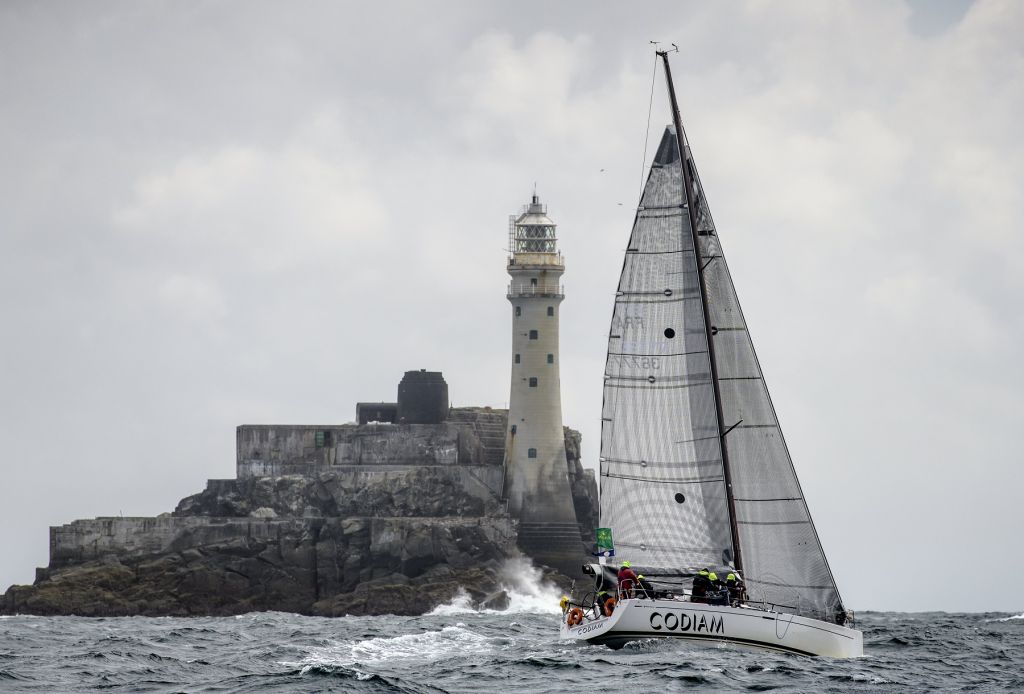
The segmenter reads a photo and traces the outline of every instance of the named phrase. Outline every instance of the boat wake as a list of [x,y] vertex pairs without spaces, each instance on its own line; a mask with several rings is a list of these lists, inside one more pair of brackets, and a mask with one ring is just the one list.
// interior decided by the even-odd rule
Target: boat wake
[[560,611],[558,604],[560,592],[555,585],[544,580],[542,572],[525,557],[517,557],[506,561],[501,570],[501,587],[508,595],[508,606],[503,610],[478,608],[469,594],[461,589],[451,602],[437,607],[426,616],[449,616],[474,613],[485,614],[547,613],[556,614]]

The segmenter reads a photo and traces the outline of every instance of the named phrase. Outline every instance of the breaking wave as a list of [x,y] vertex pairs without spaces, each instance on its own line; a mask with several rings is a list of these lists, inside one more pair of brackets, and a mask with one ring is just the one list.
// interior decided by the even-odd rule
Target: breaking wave
[[462,623],[437,630],[389,637],[375,637],[311,650],[303,662],[304,666],[334,665],[351,666],[384,664],[399,659],[409,661],[422,659],[426,663],[458,653],[487,652],[490,648],[489,639],[470,630]]
[[477,655],[486,657],[494,651],[493,641],[466,628],[462,623],[439,630],[385,637],[373,637],[351,642],[339,643],[311,649],[300,663],[281,663],[288,666],[299,667],[300,675],[321,674],[337,674],[353,677],[359,681],[371,681],[380,678],[380,672],[396,668],[415,672],[448,659],[470,657]]
[[997,621],[1004,622],[1014,620],[1024,620],[1024,613],[1018,615],[1010,616],[1003,618],[1001,618]]
[[446,604],[439,605],[425,615],[428,616],[453,616],[463,614],[475,613],[479,611],[474,607],[472,598],[461,586],[452,601]]
[[516,557],[506,561],[501,570],[501,589],[505,591],[508,598],[508,606],[501,610],[478,608],[466,590],[460,589],[451,602],[439,606],[430,611],[426,616],[449,616],[472,613],[493,614],[511,614],[520,613],[539,614],[544,613],[557,614],[560,610],[558,603],[561,594],[558,587],[544,579],[542,571],[526,557]]

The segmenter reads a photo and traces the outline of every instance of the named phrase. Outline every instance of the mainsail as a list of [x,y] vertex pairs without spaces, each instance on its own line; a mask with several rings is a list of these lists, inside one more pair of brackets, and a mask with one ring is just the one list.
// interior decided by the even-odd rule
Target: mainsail
[[[683,172],[676,129],[670,125],[661,141],[642,195],[626,252],[612,318],[605,374],[601,456],[601,524],[612,529],[622,555],[645,566],[679,570],[706,565],[730,564],[740,569],[752,600],[764,601],[803,616],[842,621],[844,608],[804,499],[763,378],[689,147],[684,147],[687,170]],[[683,180],[689,180],[697,228],[694,235]]]
[[647,567],[678,571],[732,561],[733,549],[719,430],[698,275],[685,202],[678,149],[672,129],[665,133],[646,182],[626,252],[613,311],[605,373],[601,457],[601,525],[612,528],[620,552]]

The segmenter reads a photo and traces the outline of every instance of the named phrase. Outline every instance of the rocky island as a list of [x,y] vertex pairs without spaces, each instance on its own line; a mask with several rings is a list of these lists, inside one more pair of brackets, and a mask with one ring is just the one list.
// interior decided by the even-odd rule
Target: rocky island
[[593,473],[580,465],[580,434],[565,427],[565,472],[579,534],[578,553],[571,539],[566,547],[565,527],[551,530],[561,551],[545,554],[544,527],[531,522],[530,542],[520,540],[520,520],[509,512],[505,492],[507,472],[508,411],[486,408],[449,408],[445,380],[437,372],[411,371],[401,381],[397,403],[359,403],[355,424],[312,426],[243,425],[237,428],[236,479],[209,480],[204,491],[181,500],[174,511],[154,517],[107,517],[77,521],[50,529],[50,559],[30,586],[12,586],[0,599],[0,613],[97,616],[146,615],[230,615],[266,609],[313,615],[422,614],[466,591],[477,605],[501,608],[507,599],[501,589],[501,567],[508,558],[520,555],[520,545],[558,581],[584,558],[597,520],[597,489]]
[[525,554],[556,579],[576,574],[589,554],[591,536],[598,521],[596,480],[580,463],[580,434],[563,426],[561,411],[559,333],[565,263],[557,243],[556,226],[535,191],[528,205],[510,219],[507,298],[512,308],[512,349],[509,409],[452,408],[441,372],[407,371],[399,384],[397,402],[365,402],[356,404],[356,423],[340,425],[244,425],[237,428],[235,480],[209,480],[205,490],[182,500],[174,511],[149,518],[108,517],[77,521],[50,529],[50,558],[31,586],[12,586],[0,599],[0,613],[107,615],[227,615],[259,610],[276,610],[315,615],[421,614],[465,592],[477,605],[502,606],[501,568],[509,558]]

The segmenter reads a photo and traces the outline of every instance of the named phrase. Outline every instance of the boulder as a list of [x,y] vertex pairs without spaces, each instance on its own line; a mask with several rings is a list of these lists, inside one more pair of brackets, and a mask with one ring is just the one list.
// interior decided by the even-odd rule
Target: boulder
[[486,596],[484,599],[479,602],[479,609],[486,609],[502,611],[508,608],[510,603],[510,599],[506,590],[500,590]]

